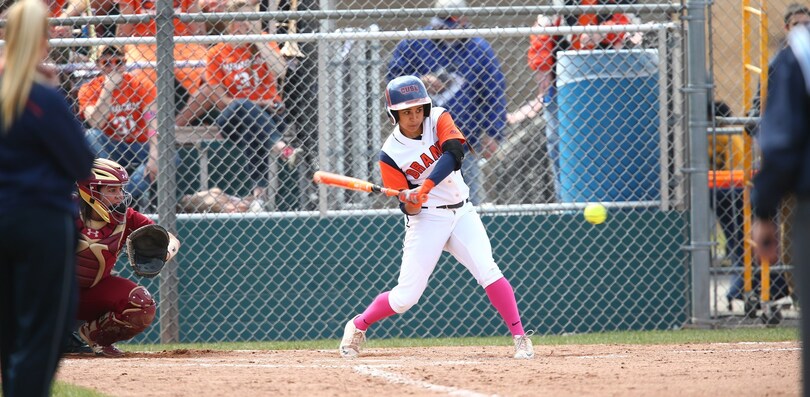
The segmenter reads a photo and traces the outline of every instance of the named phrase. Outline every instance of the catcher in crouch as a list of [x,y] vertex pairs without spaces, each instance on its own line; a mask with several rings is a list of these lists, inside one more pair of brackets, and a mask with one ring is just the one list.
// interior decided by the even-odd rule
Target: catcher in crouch
[[152,322],[156,311],[155,301],[147,290],[128,279],[111,275],[111,271],[125,244],[134,273],[146,277],[153,277],[159,273],[166,261],[170,260],[178,251],[180,244],[176,237],[140,213],[129,207],[131,196],[124,190],[129,178],[127,171],[116,162],[106,159],[95,159],[89,179],[77,182],[80,199],[80,214],[76,221],[79,234],[76,275],[79,287],[79,302],[77,318],[85,321],[79,328],[78,334],[96,354],[111,357],[119,357],[124,353],[114,346],[115,342],[127,340],[144,331]]

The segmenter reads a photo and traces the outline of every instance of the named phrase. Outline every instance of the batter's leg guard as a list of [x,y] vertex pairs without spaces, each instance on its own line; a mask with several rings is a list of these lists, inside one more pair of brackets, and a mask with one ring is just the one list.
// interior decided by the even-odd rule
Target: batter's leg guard
[[124,354],[112,344],[123,340],[127,340],[144,331],[153,321],[156,309],[154,300],[144,287],[139,286],[130,291],[128,298],[128,307],[119,313],[113,312],[106,313],[98,319],[90,321],[82,325],[79,331],[80,335],[97,354],[114,357]]

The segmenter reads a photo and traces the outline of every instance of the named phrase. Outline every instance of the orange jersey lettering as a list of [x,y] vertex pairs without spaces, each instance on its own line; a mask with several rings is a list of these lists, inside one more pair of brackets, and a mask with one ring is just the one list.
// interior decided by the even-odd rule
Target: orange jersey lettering
[[[209,84],[216,85],[223,85],[233,98],[270,101],[280,101],[276,85],[277,76],[271,72],[268,65],[252,54],[248,48],[240,46],[236,46],[226,43],[222,43],[215,46],[208,51],[206,71],[206,79]],[[280,52],[278,45],[273,42],[269,43],[273,51]]]
[[[114,139],[128,143],[137,142],[143,143],[148,141],[148,121],[146,117],[149,106],[153,104],[156,98],[156,89],[154,85],[146,80],[136,78],[129,74],[125,74],[121,83],[111,94],[111,111],[107,119],[107,125],[103,132]],[[78,95],[79,109],[82,115],[87,107],[96,105],[104,88],[105,76],[100,76],[81,86]]]

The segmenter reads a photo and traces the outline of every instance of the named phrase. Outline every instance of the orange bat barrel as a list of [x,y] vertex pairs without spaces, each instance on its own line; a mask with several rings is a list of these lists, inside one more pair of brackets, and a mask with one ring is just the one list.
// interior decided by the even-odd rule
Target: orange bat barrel
[[313,176],[313,182],[351,190],[362,191],[372,193],[382,193],[388,196],[397,196],[399,192],[393,189],[385,188],[370,182],[347,176],[323,171],[317,171]]

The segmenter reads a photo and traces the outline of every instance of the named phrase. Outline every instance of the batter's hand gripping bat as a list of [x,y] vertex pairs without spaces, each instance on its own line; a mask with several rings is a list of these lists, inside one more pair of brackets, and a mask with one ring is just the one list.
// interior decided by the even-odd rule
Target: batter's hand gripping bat
[[399,191],[388,188],[355,178],[323,171],[316,171],[313,177],[314,182],[317,183],[341,188],[351,190],[362,191],[372,193],[381,193],[387,196],[395,197],[399,195]]

